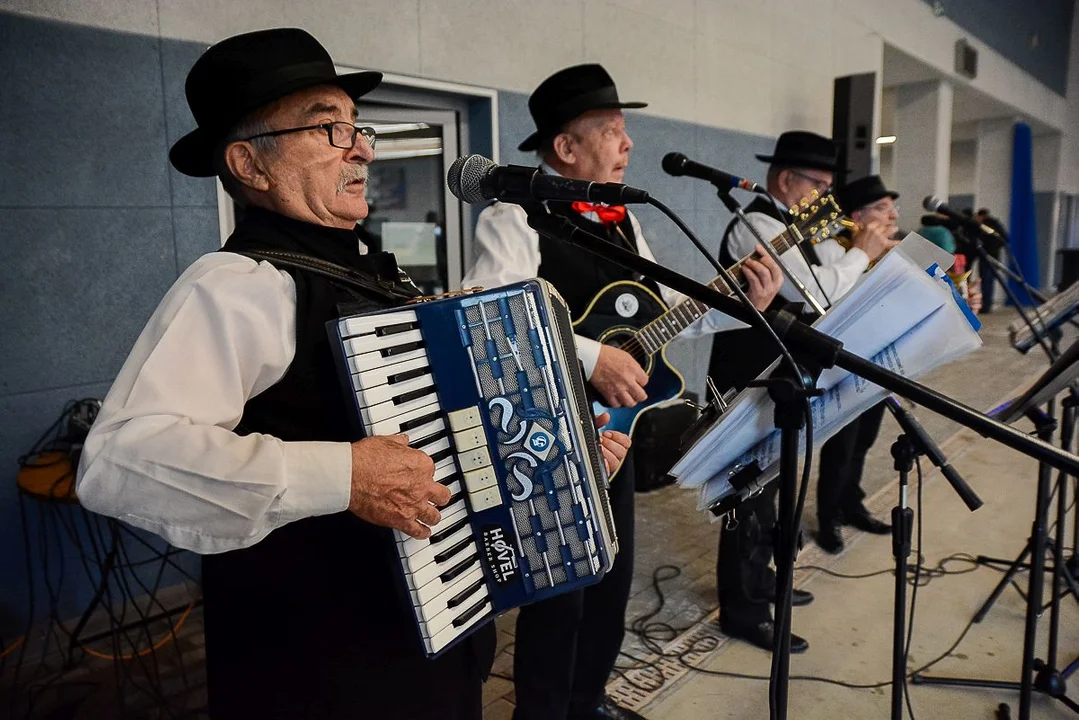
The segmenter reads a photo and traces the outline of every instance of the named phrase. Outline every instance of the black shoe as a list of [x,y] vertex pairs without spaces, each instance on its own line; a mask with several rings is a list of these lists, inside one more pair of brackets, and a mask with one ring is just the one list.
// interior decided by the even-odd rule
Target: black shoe
[[883,535],[891,533],[891,524],[879,520],[871,515],[864,507],[861,511],[852,513],[845,513],[845,524],[872,534]]
[[[745,640],[757,647],[769,651],[773,651],[775,629],[773,621],[766,621],[748,628],[720,626],[724,633],[731,637]],[[805,652],[809,646],[808,642],[803,638],[792,633],[790,640],[790,653],[799,654]]]
[[[814,597],[811,592],[795,589],[792,592],[792,599],[791,603],[793,607],[809,605],[807,604],[813,603]],[[769,595],[768,599],[770,603],[775,604],[776,598],[774,588]]]
[[618,705],[608,696],[605,695],[599,706],[589,713],[579,714],[572,715],[573,720],[647,720],[641,715]]
[[839,524],[829,522],[827,523],[822,523],[817,534],[817,542],[820,547],[828,553],[834,555],[840,553],[844,548],[844,543]]

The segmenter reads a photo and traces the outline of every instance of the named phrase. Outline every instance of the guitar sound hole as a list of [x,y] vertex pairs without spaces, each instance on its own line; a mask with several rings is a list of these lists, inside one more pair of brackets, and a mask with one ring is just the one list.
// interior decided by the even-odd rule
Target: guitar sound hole
[[630,343],[630,347],[623,347],[634,335],[632,330],[614,328],[609,332],[604,334],[600,339],[602,343],[616,348],[623,349],[632,354],[642,366],[647,374],[651,374],[654,363],[654,358],[646,355],[636,343]]

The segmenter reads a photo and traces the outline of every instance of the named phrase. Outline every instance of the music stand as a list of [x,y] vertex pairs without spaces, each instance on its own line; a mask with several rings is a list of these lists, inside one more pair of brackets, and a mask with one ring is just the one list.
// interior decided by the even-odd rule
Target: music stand
[[[911,680],[915,684],[982,687],[1000,689],[1018,689],[1020,693],[1019,720],[1030,720],[1034,689],[1059,700],[1074,711],[1079,713],[1079,704],[1066,696],[1066,678],[1079,667],[1079,659],[1061,671],[1055,668],[1059,627],[1059,589],[1063,566],[1061,561],[1063,524],[1066,510],[1066,473],[1062,470],[1058,479],[1057,516],[1058,527],[1055,544],[1049,644],[1046,662],[1034,658],[1038,617],[1041,613],[1047,543],[1047,520],[1051,491],[1052,466],[1040,461],[1038,474],[1036,509],[1030,537],[1026,546],[1005,577],[973,619],[978,623],[1021,566],[1025,555],[1031,554],[1025,625],[1021,679],[1019,683],[968,678],[927,677],[916,673]],[[1052,407],[1052,399],[1079,379],[1079,340],[1076,340],[1026,392],[989,414],[999,420],[1009,423],[1026,415],[1035,422],[1038,438],[1049,443],[1057,425],[1052,413],[1042,412],[1038,406],[1048,403]],[[1073,395],[1064,402],[1062,449],[1069,451],[1074,430],[1077,403]],[[1068,575],[1074,593],[1076,588]]]

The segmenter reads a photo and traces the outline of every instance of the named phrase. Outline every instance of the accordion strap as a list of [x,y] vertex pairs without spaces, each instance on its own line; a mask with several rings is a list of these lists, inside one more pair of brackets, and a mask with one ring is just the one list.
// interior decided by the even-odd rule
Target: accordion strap
[[352,289],[356,289],[367,295],[373,295],[396,302],[413,298],[421,294],[408,278],[402,274],[398,281],[385,280],[368,273],[300,253],[276,250],[246,250],[232,252],[260,261],[266,261],[277,267],[289,267],[301,269],[321,275],[337,283]]

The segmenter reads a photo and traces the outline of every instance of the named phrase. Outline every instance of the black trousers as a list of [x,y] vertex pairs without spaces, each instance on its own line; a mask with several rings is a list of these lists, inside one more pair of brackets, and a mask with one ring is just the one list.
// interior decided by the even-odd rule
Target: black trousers
[[867,453],[877,438],[885,410],[884,404],[880,403],[857,417],[824,444],[820,452],[818,491],[818,519],[822,525],[841,522],[844,513],[860,512],[865,495],[860,485]]
[[776,501],[779,485],[778,481],[768,484],[760,494],[746,502],[736,511],[737,523],[732,529],[725,522],[720,535],[717,565],[717,584],[721,626],[728,628],[743,628],[752,627],[772,619],[770,600],[775,588],[775,574],[770,565],[774,552],[774,532],[777,519]]
[[604,689],[619,653],[625,632],[625,613],[633,577],[634,553],[634,453],[630,451],[621,470],[611,483],[610,500],[620,548],[611,571],[597,584],[521,608],[517,619],[514,652],[514,671],[516,704],[514,720],[561,720],[592,712],[603,699]]

